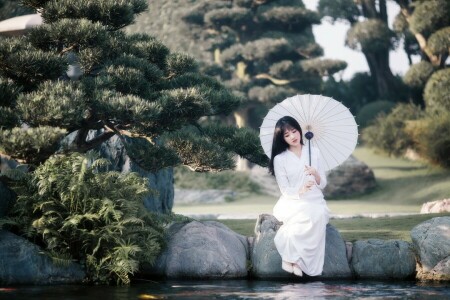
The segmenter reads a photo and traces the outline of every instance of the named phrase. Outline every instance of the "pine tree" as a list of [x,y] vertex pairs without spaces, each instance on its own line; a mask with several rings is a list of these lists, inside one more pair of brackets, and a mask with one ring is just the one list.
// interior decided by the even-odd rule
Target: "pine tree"
[[345,68],[347,63],[340,61],[321,59],[323,52],[321,47],[315,43],[311,25],[320,23],[320,19],[317,13],[306,9],[301,0],[283,0],[261,1],[244,0],[226,1],[216,1],[201,1],[184,14],[183,19],[189,25],[190,31],[211,53],[215,61],[206,68],[209,74],[219,76],[225,83],[229,87],[243,95],[247,102],[245,108],[235,113],[237,123],[239,127],[247,126],[248,112],[254,108],[256,104],[263,103],[271,105],[298,93],[321,93],[322,76],[329,76]]
[[[35,166],[44,162],[61,147],[61,141],[72,132],[75,136],[73,142],[63,148],[66,152],[85,152],[96,147],[116,134],[121,139],[131,159],[147,170],[154,171],[167,167],[183,164],[196,171],[218,171],[234,167],[233,152],[256,163],[266,164],[266,159],[260,147],[257,135],[248,129],[237,129],[218,124],[205,124],[204,118],[229,114],[239,106],[241,99],[234,95],[216,80],[199,72],[196,61],[187,55],[179,53],[171,53],[168,48],[154,37],[143,34],[126,34],[122,29],[133,22],[136,16],[147,9],[147,0],[82,0],[78,1],[62,0],[23,0],[22,4],[41,13],[44,23],[23,37],[0,39],[0,152],[20,161]],[[101,134],[88,140],[89,130],[101,130]]]

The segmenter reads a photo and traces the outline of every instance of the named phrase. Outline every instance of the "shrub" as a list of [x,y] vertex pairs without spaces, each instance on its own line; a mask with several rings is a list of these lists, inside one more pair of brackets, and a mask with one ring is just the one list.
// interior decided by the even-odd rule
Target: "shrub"
[[431,76],[426,85],[424,91],[424,98],[427,112],[434,113],[444,111],[450,112],[450,67],[442,70],[437,71]]
[[382,113],[387,114],[395,107],[395,103],[389,101],[380,100],[373,102],[366,105],[361,108],[356,117],[356,121],[361,128],[367,127],[374,119]]
[[413,120],[417,120],[424,115],[423,111],[417,106],[413,104],[398,104],[389,115],[382,114],[375,119],[373,125],[370,126],[364,129],[362,133],[362,140],[370,147],[380,150],[389,154],[390,155],[398,156],[403,155],[407,148],[414,147],[414,142],[410,135],[405,131],[405,127],[408,121]]
[[163,221],[154,214],[147,212],[143,205],[143,196],[149,192],[146,180],[134,173],[123,174],[116,172],[97,172],[108,164],[105,159],[99,159],[91,152],[86,155],[75,153],[69,156],[53,156],[31,173],[26,174],[13,187],[18,196],[17,200],[8,217],[4,218],[1,223],[16,233],[24,235],[38,244],[57,262],[79,261],[85,268],[90,282],[128,284],[130,280],[129,276],[137,271],[141,262],[153,263],[163,246]]
[[406,131],[413,139],[416,145],[415,147],[419,154],[426,158],[431,162],[446,168],[450,168],[450,112],[444,112],[437,115],[429,115],[425,118],[418,121],[412,122],[405,127]]
[[410,67],[410,69],[406,73],[403,79],[404,81],[409,87],[422,90],[425,87],[426,83],[434,71],[433,65],[425,60],[420,62],[415,64]]

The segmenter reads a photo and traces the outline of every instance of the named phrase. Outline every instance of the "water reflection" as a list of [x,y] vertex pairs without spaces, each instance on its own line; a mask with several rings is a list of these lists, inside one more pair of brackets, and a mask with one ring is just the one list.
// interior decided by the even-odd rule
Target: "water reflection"
[[444,283],[388,282],[358,281],[294,282],[243,280],[228,280],[224,281],[216,280],[204,281],[169,281],[138,283],[128,287],[82,286],[72,286],[32,287],[28,286],[0,289],[0,299],[45,299],[84,300],[161,299],[272,299],[278,300],[289,299],[434,299],[450,299],[450,287]]

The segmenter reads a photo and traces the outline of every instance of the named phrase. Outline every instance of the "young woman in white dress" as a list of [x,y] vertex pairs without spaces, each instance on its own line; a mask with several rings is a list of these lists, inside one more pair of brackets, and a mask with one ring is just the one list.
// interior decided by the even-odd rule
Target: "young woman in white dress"
[[269,172],[275,176],[281,192],[281,196],[273,209],[273,215],[284,224],[279,229],[274,240],[276,247],[281,256],[283,270],[301,277],[304,273],[310,276],[321,275],[323,269],[325,248],[325,236],[326,228],[329,218],[329,210],[324,199],[322,190],[326,185],[326,177],[320,161],[321,157],[319,150],[311,146],[311,167],[309,163],[309,152],[308,147],[304,145],[302,129],[297,121],[293,117],[285,116],[276,123],[269,166]]

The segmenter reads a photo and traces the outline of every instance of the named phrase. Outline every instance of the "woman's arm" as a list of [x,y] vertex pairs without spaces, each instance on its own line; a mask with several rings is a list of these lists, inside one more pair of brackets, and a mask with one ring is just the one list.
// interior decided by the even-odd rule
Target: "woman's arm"
[[296,182],[292,184],[290,182],[284,165],[287,163],[284,158],[278,155],[274,159],[274,167],[275,177],[282,195],[291,198],[298,198],[300,190],[301,182]]

